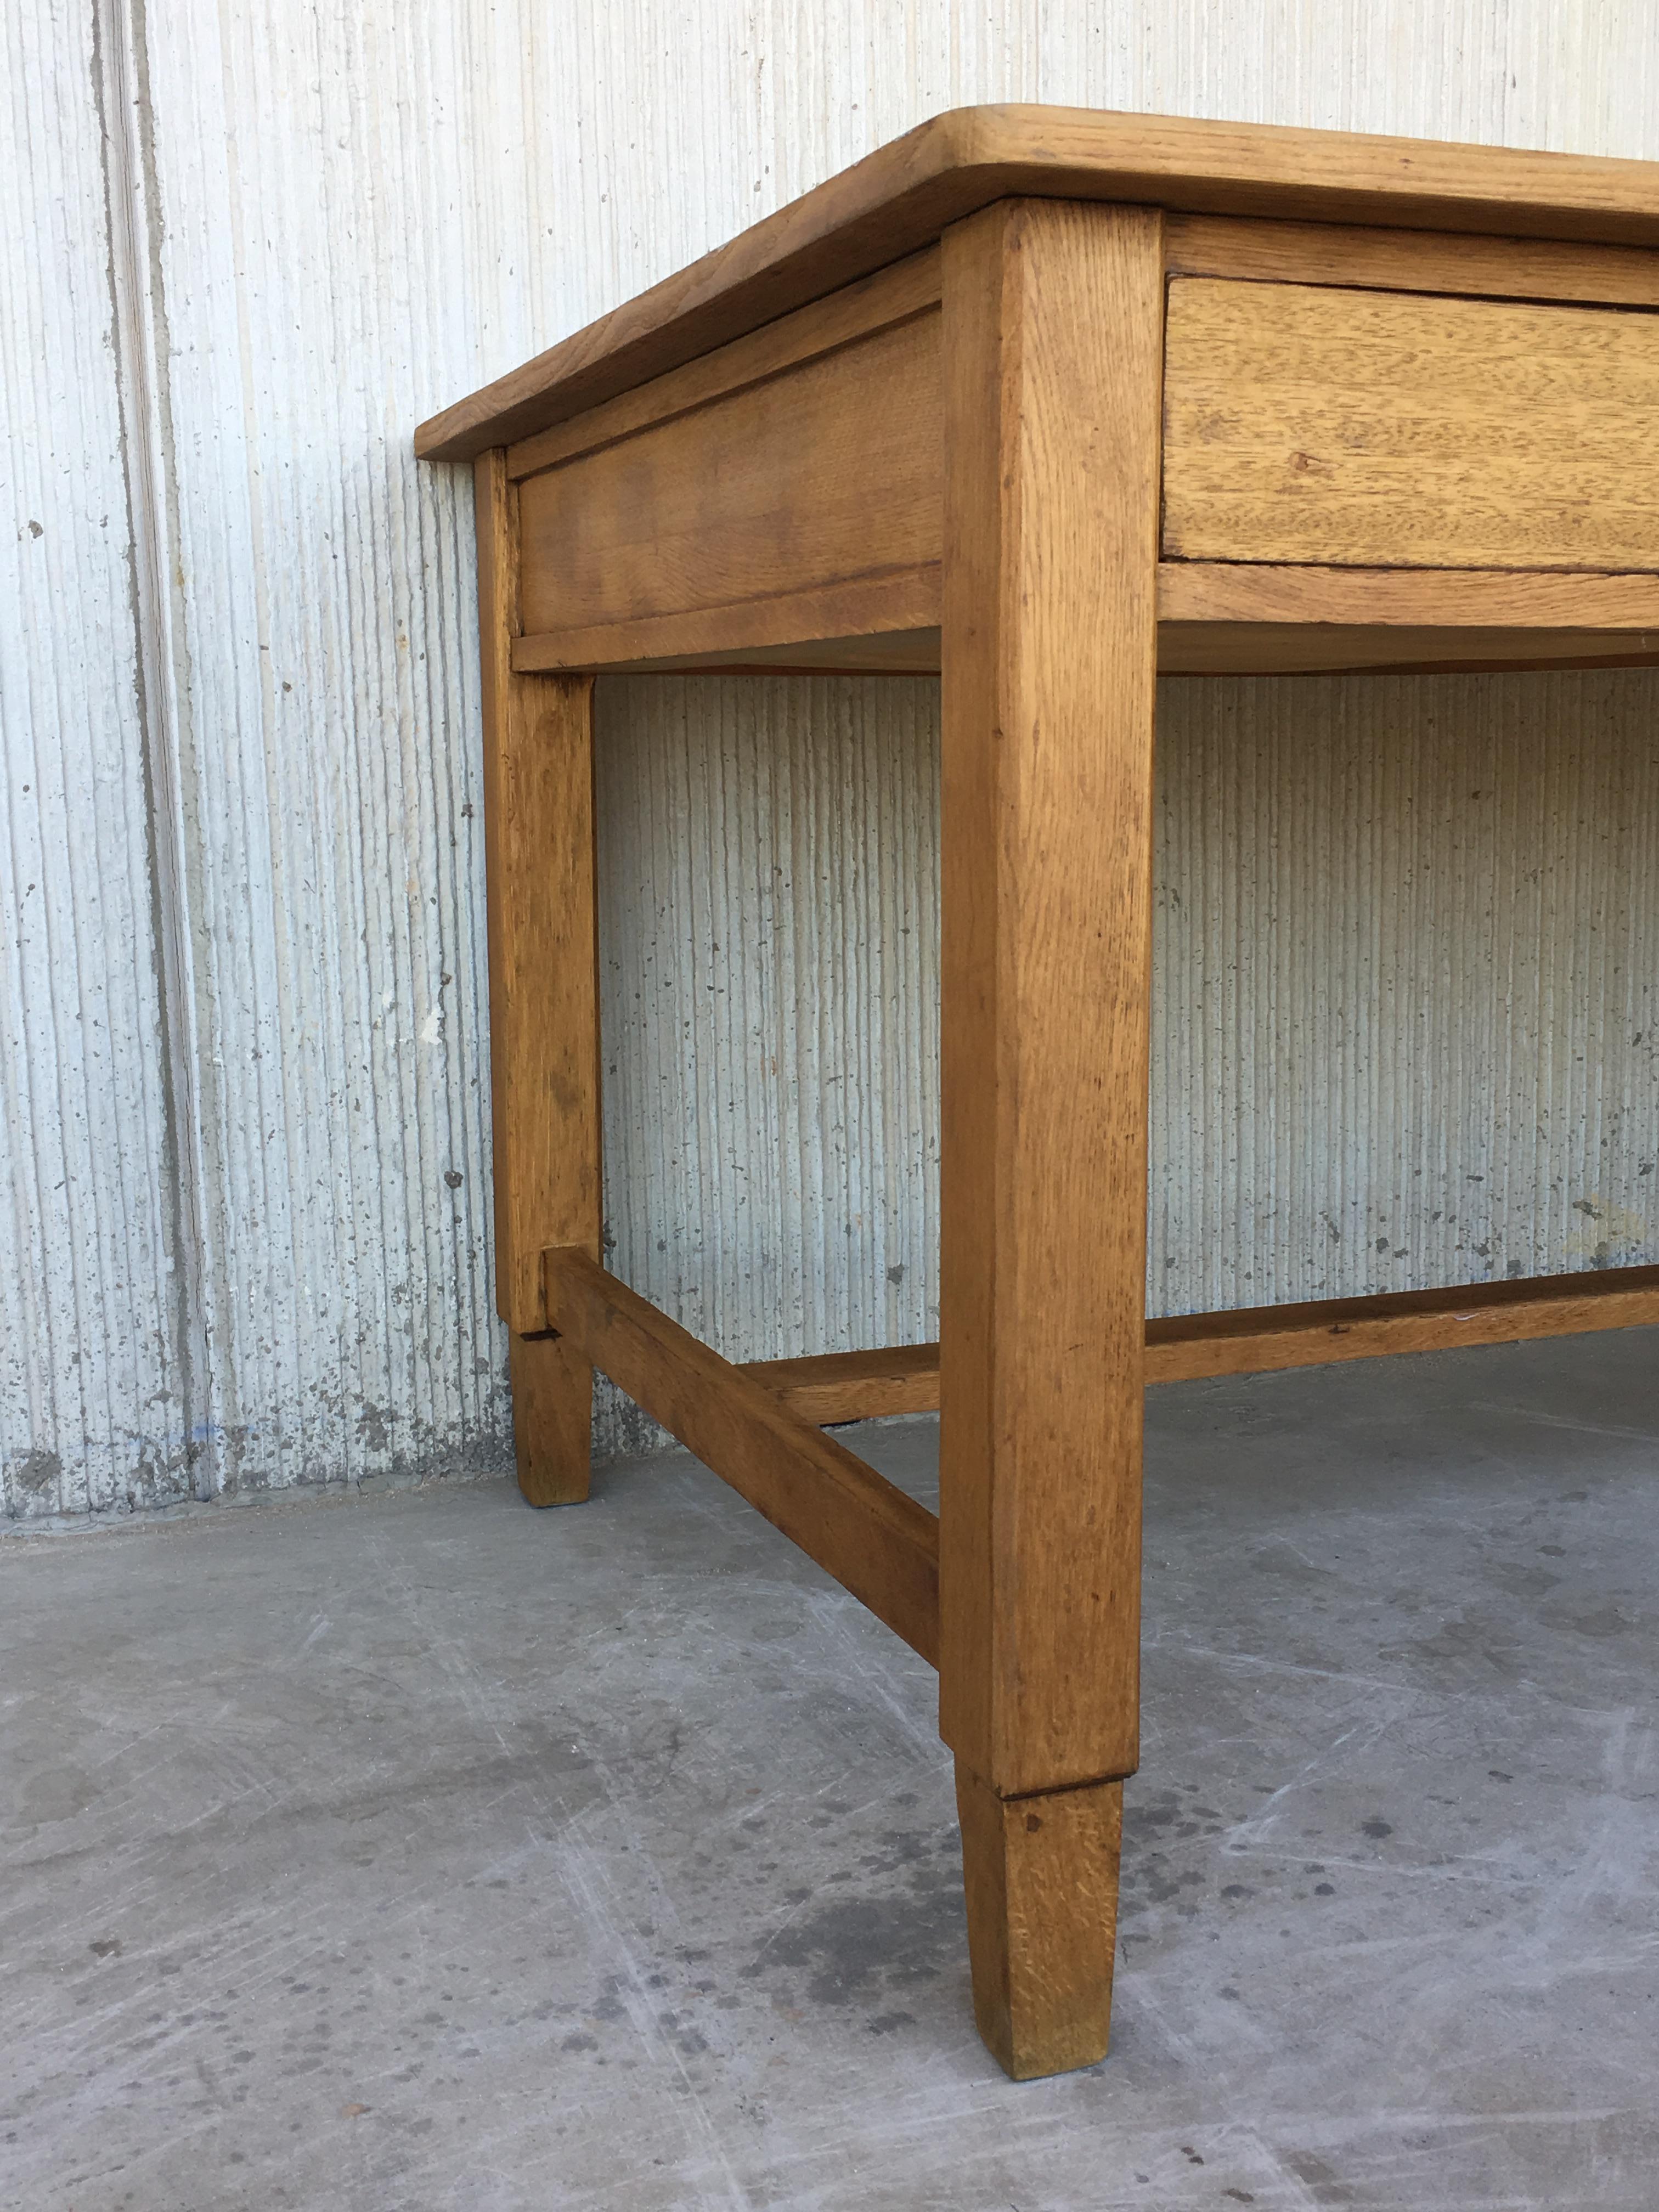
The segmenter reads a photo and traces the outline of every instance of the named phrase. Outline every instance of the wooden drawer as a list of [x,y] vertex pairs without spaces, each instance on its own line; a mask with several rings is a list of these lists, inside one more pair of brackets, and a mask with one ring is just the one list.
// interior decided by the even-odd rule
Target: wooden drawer
[[1168,287],[1163,545],[1166,557],[1210,561],[1486,569],[1659,570],[1659,314],[1179,276]]

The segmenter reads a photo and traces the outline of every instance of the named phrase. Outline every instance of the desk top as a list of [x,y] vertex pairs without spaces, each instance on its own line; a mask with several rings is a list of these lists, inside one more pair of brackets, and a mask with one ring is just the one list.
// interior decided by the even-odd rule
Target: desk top
[[1018,195],[1139,203],[1186,211],[1659,247],[1659,164],[1291,128],[1030,106],[956,109],[930,120],[764,219],[732,240],[420,426],[415,452],[428,460],[465,460],[578,414],[935,241],[946,226],[998,199]]

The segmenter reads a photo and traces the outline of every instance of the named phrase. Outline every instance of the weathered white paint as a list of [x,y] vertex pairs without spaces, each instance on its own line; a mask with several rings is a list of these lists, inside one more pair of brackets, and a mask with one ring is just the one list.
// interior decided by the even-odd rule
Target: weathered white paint
[[[1168,1312],[1472,1281],[1659,1257],[1659,685],[1647,671],[1517,676],[1167,681],[1160,687],[1149,1310]],[[616,1266],[720,1348],[754,1358],[937,1334],[938,688],[926,680],[620,678],[601,689],[609,1221]]]
[[[938,1333],[938,684],[931,679],[722,679],[612,678],[599,686],[601,946],[605,1063],[606,1229],[611,1264],[706,1340],[736,1358],[924,1339]],[[605,1443],[638,1444],[653,1426],[608,1389],[601,1400]]]
[[1659,1258],[1659,681],[1646,670],[1528,676],[1169,681],[1161,689],[1149,1300],[1154,1310],[1176,1311],[1474,1281]]
[[[0,1449],[11,1514],[118,1510],[179,1493],[435,1468],[501,1449],[507,1412],[489,1285],[484,962],[469,484],[410,459],[413,423],[940,106],[981,98],[1034,98],[1659,155],[1659,55],[1650,0],[1073,6],[444,0],[428,8],[230,9],[203,0],[18,0],[5,17],[3,392],[16,524],[3,538],[5,1124],[0,1237]],[[1178,1308],[1659,1254],[1654,1193],[1655,679],[1593,676],[1165,687],[1154,1300]],[[728,1349],[757,1352],[930,1330],[936,1298],[933,699],[925,685],[658,679],[603,686],[608,1180],[614,1263]],[[629,1426],[607,1398],[602,1440]]]
[[106,88],[94,21],[64,4],[6,9],[0,23],[0,456],[6,495],[0,533],[0,1462],[10,1512],[77,1511],[173,1495],[189,1481],[184,1462],[184,1358],[174,1297],[176,1231],[155,896],[153,821],[143,737],[123,416],[111,365],[116,305],[100,112]]

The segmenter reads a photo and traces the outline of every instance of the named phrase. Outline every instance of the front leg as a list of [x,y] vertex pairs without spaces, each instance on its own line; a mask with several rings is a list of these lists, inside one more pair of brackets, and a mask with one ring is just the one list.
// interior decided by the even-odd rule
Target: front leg
[[945,506],[944,614],[944,1111],[941,1376],[941,1732],[956,1753],[977,2020],[995,2056],[1022,2078],[1093,2063],[1107,2048],[1122,1779],[1137,1764],[1152,830],[1163,229],[1155,210],[1007,200],[947,231],[945,245]]

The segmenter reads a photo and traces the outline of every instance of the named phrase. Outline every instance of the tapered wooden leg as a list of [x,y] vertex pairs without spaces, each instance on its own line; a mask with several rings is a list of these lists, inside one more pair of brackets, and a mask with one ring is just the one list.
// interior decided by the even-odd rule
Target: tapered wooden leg
[[538,1507],[584,1502],[589,1492],[592,1368],[563,1338],[551,1334],[510,1336],[510,1370],[517,1475],[520,1492],[529,1503]]
[[1004,1798],[957,1760],[957,1782],[976,2023],[988,2047],[1013,2079],[1028,2079],[1096,2063],[1108,2048],[1116,1922],[1122,1786],[1119,1780],[1020,1798]]
[[957,1757],[976,2011],[990,2048],[1012,2072],[1030,2075],[1088,2063],[1106,2048],[1121,1780],[1137,1763],[1139,1545],[1162,235],[1155,211],[1051,201],[1004,201],[946,232],[943,259],[946,475],[943,640],[944,928],[941,1410],[941,1730]]
[[556,1245],[599,1254],[601,1178],[592,677],[515,674],[509,662],[518,607],[516,496],[500,449],[480,456],[475,471],[483,673],[497,1305],[509,1328],[517,1469],[522,1494],[535,1505],[578,1501],[587,1495],[592,1369],[570,1346],[549,1333],[539,1266],[543,1249]]

